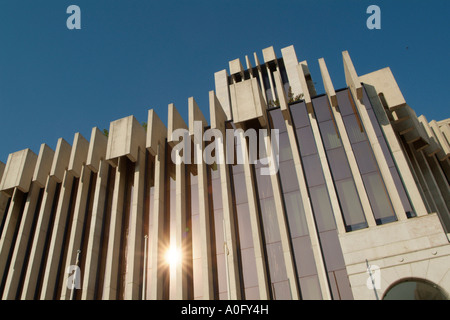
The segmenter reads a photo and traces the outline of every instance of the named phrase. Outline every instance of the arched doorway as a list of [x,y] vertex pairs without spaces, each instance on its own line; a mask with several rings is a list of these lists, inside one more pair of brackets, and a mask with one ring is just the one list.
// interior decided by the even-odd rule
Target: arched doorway
[[411,278],[409,279],[405,279],[398,282],[391,286],[386,292],[383,297],[383,300],[448,300],[448,296],[440,287],[433,283],[429,281],[422,279],[415,279]]

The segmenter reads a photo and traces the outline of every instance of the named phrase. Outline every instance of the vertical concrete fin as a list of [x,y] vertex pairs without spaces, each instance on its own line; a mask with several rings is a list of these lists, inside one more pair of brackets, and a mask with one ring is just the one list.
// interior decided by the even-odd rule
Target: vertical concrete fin
[[363,99],[363,95],[362,86],[357,74],[355,68],[347,50],[342,52],[344,66],[345,78],[347,85],[350,89],[355,97],[359,100]]
[[184,129],[188,131],[188,127],[173,103],[171,103],[168,107],[168,119],[167,136],[167,140],[169,144],[172,147],[178,142],[173,140],[174,136],[173,135],[174,131],[178,129]]
[[29,149],[23,149],[25,150],[18,151],[9,155],[8,159],[1,182],[0,186],[0,190],[12,197],[13,189],[17,188],[25,193],[29,191],[35,168],[38,156],[33,152]]
[[332,107],[336,107],[338,103],[337,102],[337,98],[333,84],[330,76],[324,59],[320,57],[319,62],[319,66],[325,90],[330,100]]
[[156,156],[158,150],[158,146],[165,143],[165,140],[167,136],[167,128],[158,116],[156,112],[152,109],[148,111],[147,139],[146,146],[152,156]]
[[37,162],[32,181],[36,183],[40,188],[44,187],[47,181],[48,176],[50,175],[50,171],[52,166],[53,159],[56,153],[46,144],[42,144],[40,150],[38,157]]
[[70,159],[68,169],[71,174],[75,177],[79,178],[81,176],[82,166],[86,163],[89,147],[89,143],[80,133],[76,133],[74,139]]
[[62,138],[60,138],[57,143],[57,145],[50,173],[50,176],[55,179],[56,182],[61,183],[63,179],[65,170],[67,170],[69,163],[71,152],[71,145],[66,141]]
[[295,50],[293,45],[281,49],[282,56],[288,79],[289,79],[289,84],[292,90],[293,95],[296,96],[302,94],[307,89],[302,86],[299,77],[297,67],[298,63],[299,64]]
[[94,127],[91,132],[91,137],[88,151],[86,164],[92,172],[98,173],[101,160],[104,160],[106,156],[106,152],[108,139],[97,127]]
[[231,107],[229,87],[228,80],[229,75],[226,69],[219,71],[214,74],[215,84],[215,91],[222,107],[224,111],[227,116],[227,120],[231,120],[233,118],[232,113]]

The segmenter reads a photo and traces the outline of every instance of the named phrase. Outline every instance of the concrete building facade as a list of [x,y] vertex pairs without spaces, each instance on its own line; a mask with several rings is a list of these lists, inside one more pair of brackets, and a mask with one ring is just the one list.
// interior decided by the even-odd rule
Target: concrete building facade
[[[27,149],[10,154],[6,164],[0,163],[0,292],[3,299],[233,299],[324,299],[448,299],[450,291],[450,120],[429,121],[423,116],[418,117],[405,100],[390,69],[386,68],[364,75],[358,75],[347,51],[342,53],[347,88],[335,89],[323,58],[318,60],[325,92],[317,94],[306,60],[299,62],[293,46],[281,49],[281,57],[277,57],[272,46],[263,50],[261,59],[254,53],[254,64],[245,56],[245,68],[239,59],[229,61],[229,69],[215,73],[215,90],[209,93],[209,123],[193,98],[188,99],[188,120],[183,119],[173,104],[168,105],[168,122],[162,121],[154,110],[149,110],[145,129],[132,115],[112,122],[107,136],[94,127],[89,140],[77,132],[71,144],[60,138],[54,151],[44,143],[37,154]],[[276,132],[276,140],[273,135],[259,136],[258,150],[277,162],[277,171],[263,175],[268,164],[261,159],[251,164],[247,155],[253,141],[246,134],[248,129]],[[189,155],[176,151],[180,141],[175,138],[180,129],[184,129],[183,142],[194,151]],[[201,157],[212,150],[213,157],[224,156],[235,161],[207,163]],[[267,146],[277,145],[277,153],[270,154]],[[207,129],[214,129],[215,135],[205,139]],[[236,161],[235,153],[240,153],[245,162]]]

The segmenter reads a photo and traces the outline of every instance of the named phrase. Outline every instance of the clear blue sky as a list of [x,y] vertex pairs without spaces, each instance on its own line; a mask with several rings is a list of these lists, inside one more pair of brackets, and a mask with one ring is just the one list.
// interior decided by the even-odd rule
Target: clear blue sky
[[[46,1],[0,0],[0,161],[6,162],[9,153],[30,148],[37,154],[41,143],[46,143],[54,149],[58,138],[62,137],[72,144],[74,133],[79,132],[89,140],[92,127],[109,128],[110,122],[132,114],[141,122],[147,120],[147,109],[154,108],[163,121],[167,123],[167,104],[173,103],[187,121],[187,100],[192,95],[209,118],[208,92],[214,89],[214,72],[228,68],[228,61],[257,53],[262,60],[261,50],[273,45],[279,57],[281,48],[294,44],[300,61],[307,60],[319,93],[323,91],[317,59],[324,57],[336,88],[345,87],[341,51],[348,50],[359,75],[390,66],[409,105],[429,119],[439,120],[450,117],[448,96],[450,81],[450,0],[409,1],[348,0],[338,1],[310,0],[269,1],[257,0],[154,1],[134,0],[64,0]],[[381,30],[366,29],[366,9],[371,3],[381,7]],[[67,30],[67,7],[73,3],[81,8],[81,30]]]

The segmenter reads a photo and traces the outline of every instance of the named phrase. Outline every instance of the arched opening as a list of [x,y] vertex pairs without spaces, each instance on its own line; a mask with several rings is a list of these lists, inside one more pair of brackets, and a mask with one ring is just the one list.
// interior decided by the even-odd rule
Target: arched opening
[[383,297],[383,300],[448,300],[448,297],[444,291],[437,285],[429,281],[423,279],[419,279],[409,278],[400,281],[391,286],[386,292]]

